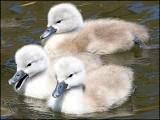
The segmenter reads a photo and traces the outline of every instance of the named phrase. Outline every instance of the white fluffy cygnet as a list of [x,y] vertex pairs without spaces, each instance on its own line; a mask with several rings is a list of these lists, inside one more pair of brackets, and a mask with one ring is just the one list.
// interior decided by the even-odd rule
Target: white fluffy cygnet
[[62,112],[70,114],[81,114],[95,112],[100,112],[109,110],[113,105],[117,105],[118,106],[125,102],[130,95],[132,90],[133,74],[132,70],[130,68],[112,64],[103,66],[100,67],[91,71],[86,71],[84,63],[79,59],[72,56],[67,56],[69,57],[63,57],[56,61],[54,66],[52,66],[52,71],[54,71],[54,77],[57,81],[57,83],[56,88],[53,88],[53,92],[52,95],[48,101],[48,106],[54,111]]
[[49,97],[51,93],[53,88],[53,84],[56,84],[56,81],[52,79],[49,78],[48,73],[49,60],[47,55],[42,47],[38,45],[26,45],[19,49],[18,49],[15,55],[15,61],[17,66],[17,70],[14,76],[9,80],[9,84],[11,84],[14,86],[14,90],[20,94],[22,94],[26,96],[32,97],[40,99],[45,99]]
[[[13,85],[14,86],[14,90],[20,94],[27,96],[36,98],[41,99],[47,99],[52,93],[53,89],[56,85],[56,80],[52,79],[55,77],[50,77],[49,72],[50,72],[50,68],[56,60],[57,59],[61,58],[60,57],[53,59],[52,60],[48,58],[47,54],[41,46],[37,45],[31,45],[26,45],[19,49],[17,51],[15,55],[15,61],[17,65],[17,70],[14,76],[9,80],[9,84]],[[83,61],[87,67],[87,71],[91,71],[93,69],[97,68],[102,65],[102,63],[99,57],[100,56],[95,56],[91,54],[87,53],[81,53],[76,55],[74,55]]]
[[76,53],[84,51],[90,52],[96,54],[110,54],[131,49],[135,44],[135,43],[142,44],[147,41],[148,41],[149,38],[148,31],[145,26],[119,19],[107,18],[92,20],[83,21],[82,15],[81,15],[79,11],[73,4],[67,3],[63,3],[54,6],[50,9],[48,15],[48,19],[47,30],[41,35],[41,39],[42,39],[47,42],[43,45],[50,57],[57,55],[59,55],[69,53]]

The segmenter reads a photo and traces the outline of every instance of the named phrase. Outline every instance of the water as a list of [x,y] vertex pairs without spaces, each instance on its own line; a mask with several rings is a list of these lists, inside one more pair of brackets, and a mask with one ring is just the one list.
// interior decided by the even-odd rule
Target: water
[[131,50],[126,52],[110,55],[103,55],[102,58],[106,63],[112,63],[129,66],[134,69],[135,75],[135,92],[129,99],[126,103],[119,107],[108,112],[86,114],[82,116],[68,115],[59,113],[55,113],[48,109],[45,105],[45,101],[29,98],[17,95],[13,90],[11,86],[9,86],[8,81],[11,78],[15,71],[14,55],[17,49],[25,45],[30,43],[39,44],[40,42],[39,36],[43,31],[46,27],[47,23],[47,13],[50,7],[55,4],[62,2],[58,1],[56,2],[48,1],[50,2],[42,1],[36,2],[29,4],[25,4],[29,2],[22,1],[18,2],[6,2],[2,1],[1,4],[1,118],[26,118],[30,119],[35,118],[35,119],[42,118],[40,119],[51,118],[116,118],[159,118],[159,49],[156,47],[159,46],[159,6],[158,1],[134,1],[113,1],[87,2],[83,1],[71,2],[76,4],[82,13],[85,19],[94,19],[104,17],[116,17],[146,25],[149,29],[151,36],[150,40],[147,44],[152,49],[142,49],[135,47]]

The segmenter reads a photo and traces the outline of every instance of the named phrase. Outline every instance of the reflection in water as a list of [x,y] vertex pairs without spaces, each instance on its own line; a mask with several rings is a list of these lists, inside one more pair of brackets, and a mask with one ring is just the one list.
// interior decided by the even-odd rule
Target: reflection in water
[[149,29],[151,36],[151,40],[146,44],[149,45],[151,49],[141,49],[136,47],[129,51],[123,53],[119,53],[111,55],[106,55],[102,56],[103,61],[107,64],[111,63],[128,66],[133,68],[135,73],[135,82],[136,88],[134,93],[127,102],[120,107],[112,110],[108,112],[87,114],[85,115],[79,116],[62,114],[58,113],[54,113],[45,106],[45,101],[42,101],[17,95],[13,90],[8,84],[9,78],[13,75],[13,71],[16,69],[14,59],[14,55],[16,50],[22,46],[30,43],[39,44],[40,42],[39,36],[44,30],[46,26],[47,22],[47,13],[50,7],[55,4],[60,3],[60,1],[56,2],[51,1],[47,2],[36,2],[36,4],[29,5],[24,7],[20,6],[26,3],[27,2],[23,1],[18,2],[2,2],[1,9],[1,51],[1,118],[24,118],[33,119],[66,118],[112,118],[112,117],[119,118],[159,118],[159,91],[159,48],[159,9],[158,2],[154,1],[146,2],[142,1],[140,2],[124,1],[120,2],[116,1],[84,2],[74,2],[78,7],[81,11],[85,19],[93,19],[103,17],[119,17],[123,19],[139,22],[146,25]]
[[[114,111],[112,110],[109,112],[104,112],[100,114],[101,113],[93,113],[81,115],[72,115],[60,113],[61,114],[54,112],[54,113],[46,106],[44,105],[46,104],[45,101],[37,100],[39,99],[27,98],[27,97],[25,98],[21,96],[16,103],[11,102],[11,101],[7,103],[9,105],[2,108],[1,107],[2,111],[4,111],[2,115],[4,114],[6,115],[1,117],[6,118],[23,118],[32,119],[33,117],[37,119],[57,118],[66,118],[70,119],[75,118],[106,118],[117,117],[121,117],[130,116],[134,114],[131,109],[126,108],[114,109]],[[127,105],[130,106],[131,108],[134,106]],[[125,104],[127,104],[126,102]]]

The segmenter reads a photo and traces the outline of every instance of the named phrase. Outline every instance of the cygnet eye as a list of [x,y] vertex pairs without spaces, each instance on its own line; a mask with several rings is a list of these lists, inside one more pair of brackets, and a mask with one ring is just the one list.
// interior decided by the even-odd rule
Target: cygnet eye
[[31,63],[29,63],[28,65],[27,63],[27,67],[31,66]]
[[67,77],[70,78],[74,75],[72,74],[71,74]]
[[59,20],[55,22],[57,23],[55,24],[60,23],[61,23],[62,20]]

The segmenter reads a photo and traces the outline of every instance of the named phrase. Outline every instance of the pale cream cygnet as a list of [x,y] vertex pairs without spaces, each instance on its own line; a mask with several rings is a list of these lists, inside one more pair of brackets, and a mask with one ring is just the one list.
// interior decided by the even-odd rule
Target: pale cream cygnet
[[116,105],[118,106],[125,102],[127,100],[128,96],[130,96],[132,91],[133,73],[131,69],[127,67],[112,64],[103,66],[100,67],[91,71],[86,71],[84,63],[79,59],[75,57],[71,56],[67,56],[69,57],[62,57],[54,63],[54,65],[52,69],[54,72],[54,76],[52,72],[52,74],[57,81],[57,83],[56,88],[53,88],[53,91],[52,95],[48,101],[48,105],[53,111],[62,112],[70,114],[81,114],[95,112],[100,112],[109,110],[111,108]]
[[75,53],[87,51],[96,54],[110,54],[122,51],[130,50],[133,46],[137,43],[141,45],[145,42],[148,41],[149,37],[148,31],[145,26],[137,24],[137,23],[125,21],[125,20],[109,18],[98,19],[94,20],[89,20],[83,21],[82,15],[81,14],[77,8],[73,4],[67,3],[63,3],[54,6],[49,10],[48,15],[48,20],[47,29],[41,36],[41,40],[42,38],[45,42],[46,40],[44,47],[49,55],[49,57],[52,57],[56,55],[59,55],[67,53]]

